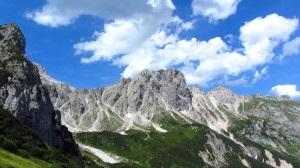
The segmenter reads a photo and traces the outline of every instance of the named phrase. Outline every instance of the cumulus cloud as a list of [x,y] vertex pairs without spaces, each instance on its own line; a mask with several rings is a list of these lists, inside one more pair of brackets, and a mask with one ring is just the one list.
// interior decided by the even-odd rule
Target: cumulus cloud
[[300,37],[299,37],[295,38],[295,39],[284,44],[283,49],[283,55],[286,56],[291,55],[295,55],[300,53]]
[[[257,18],[252,21],[246,23],[241,29],[240,39],[244,47],[242,52],[236,51],[226,44],[221,38],[217,37],[208,41],[200,41],[194,38],[187,40],[181,40],[176,36],[168,35],[164,32],[160,32],[153,35],[151,39],[142,47],[131,53],[129,53],[114,61],[115,64],[126,66],[123,76],[128,77],[136,75],[139,72],[144,69],[148,69],[152,70],[161,68],[165,68],[177,65],[183,65],[179,68],[185,75],[188,84],[197,84],[205,86],[210,82],[219,77],[226,77],[228,82],[230,76],[235,77],[246,71],[253,70],[258,66],[268,64],[274,56],[273,50],[279,43],[287,40],[292,32],[296,30],[298,23],[298,19],[288,19],[274,14],[266,16],[265,18]],[[266,74],[267,68],[264,69],[254,74],[255,82]],[[268,33],[270,29],[278,29],[272,33]],[[245,79],[241,81],[240,83],[245,83]],[[252,29],[254,25],[256,28]]]
[[[28,13],[28,17],[41,24],[52,26],[67,25],[82,15],[94,15],[105,19],[109,19],[104,26],[104,30],[100,32],[96,31],[93,36],[93,40],[80,42],[74,45],[75,53],[83,56],[82,63],[89,63],[97,61],[111,61],[114,65],[126,67],[123,73],[123,77],[133,77],[144,69],[154,70],[175,67],[184,72],[188,85],[197,84],[195,85],[207,86],[213,81],[222,81],[226,84],[230,85],[245,84],[249,79],[243,75],[240,77],[242,73],[255,71],[258,66],[260,67],[270,63],[274,56],[273,49],[282,43],[288,41],[289,37],[298,27],[298,19],[290,19],[274,14],[269,15],[263,18],[259,17],[251,21],[245,23],[240,29],[239,41],[242,43],[242,49],[236,49],[225,42],[219,36],[204,42],[196,38],[184,39],[180,38],[181,31],[187,31],[193,28],[194,21],[185,22],[177,16],[173,16],[172,12],[174,11],[175,7],[170,0],[133,0],[115,1],[94,0],[79,3],[68,0],[48,0],[47,4],[40,10]],[[255,72],[254,77],[255,82],[263,77],[266,73],[266,69]],[[215,1],[211,1],[220,4],[227,2],[235,9],[239,1]],[[109,8],[113,3],[117,6],[113,8]],[[50,19],[37,19],[45,17]],[[119,9],[115,11],[111,11],[111,9]],[[70,6],[64,4],[68,2]],[[79,4],[83,5],[81,8]]]
[[283,17],[276,14],[272,14],[265,17],[266,18],[259,17],[255,19],[250,22],[248,22],[240,28],[241,35],[240,33],[240,39],[242,42],[245,49],[244,53],[250,57],[252,62],[258,65],[271,61],[274,55],[272,50],[281,42],[287,41],[292,33],[298,28],[299,23],[298,19],[288,19]]
[[278,96],[287,95],[291,97],[292,98],[299,98],[300,96],[300,91],[298,91],[296,85],[279,85],[272,87],[272,88],[269,93],[270,96]]
[[237,79],[232,79],[228,76],[225,75],[224,78],[216,82],[219,85],[224,85],[232,87],[239,86],[244,86],[248,85],[249,81],[248,83],[248,77],[244,76],[241,77]]
[[103,33],[98,32],[94,33],[95,40],[79,43],[74,46],[77,54],[81,54],[87,52],[91,52],[93,53],[92,57],[88,58],[83,58],[82,61],[84,63],[88,63],[96,61],[103,59],[106,60],[110,60],[114,58],[119,55],[130,53],[142,47],[147,40],[154,34],[155,34],[162,25],[166,23],[172,23],[177,25],[181,25],[182,29],[188,29],[193,26],[183,22],[180,18],[171,16],[174,9],[173,4],[169,1],[151,0],[144,4],[152,7],[148,12],[141,15],[137,15],[133,16],[129,19],[115,19],[114,21],[105,24]]
[[[266,16],[265,18],[257,18],[247,23],[239,29],[241,33],[239,38],[244,47],[242,52],[230,48],[221,38],[217,37],[207,41],[200,41],[194,38],[186,40],[182,40],[172,34],[170,35],[163,31],[161,31],[153,35],[144,46],[115,60],[114,63],[118,65],[127,66],[122,76],[129,77],[133,76],[144,69],[149,69],[151,70],[181,65],[180,69],[185,75],[188,84],[196,84],[204,86],[208,86],[208,83],[220,77],[226,78],[225,83],[230,83],[230,76],[235,77],[244,72],[255,69],[258,66],[270,63],[274,56],[273,49],[280,43],[286,41],[289,37],[296,29],[298,25],[298,19],[288,19],[274,14]],[[255,72],[253,81],[255,82],[265,76],[267,71],[267,67],[259,71]],[[240,79],[238,83],[245,83],[245,77],[242,81]],[[276,29],[276,31],[270,32],[270,30]]]
[[196,15],[201,15],[205,17],[208,17],[210,22],[215,22],[222,19],[225,19],[234,14],[235,14],[238,5],[241,0],[193,0],[192,3],[193,14]]
[[[87,63],[99,60],[110,60],[116,65],[126,67],[123,73],[123,77],[132,77],[145,69],[154,70],[177,66],[184,74],[189,85],[195,84],[203,86],[207,86],[211,81],[222,78],[225,84],[233,85],[246,83],[246,77],[236,81],[230,79],[231,77],[235,78],[244,72],[255,70],[257,66],[261,66],[270,63],[274,56],[273,50],[279,44],[288,40],[290,35],[298,28],[298,20],[285,18],[272,13],[264,18],[260,17],[246,23],[241,27],[239,39],[243,46],[242,51],[233,49],[219,37],[214,38],[208,41],[202,41],[195,38],[187,39],[180,39],[177,33],[169,33],[165,27],[159,27],[154,34],[149,33],[145,38],[140,39],[143,35],[140,29],[135,28],[133,23],[127,22],[115,25],[116,21],[105,26],[105,31],[101,33],[97,33],[95,40],[76,44],[75,47],[77,54],[88,51],[92,52],[93,56],[89,58],[83,58],[83,62]],[[263,78],[268,68],[255,72],[253,82]],[[179,23],[175,18],[169,15],[170,19],[167,25]],[[137,33],[141,34],[141,36],[133,36]]]
[[153,8],[159,10],[161,3],[167,4],[170,8],[174,9],[174,6],[170,0],[121,0],[123,1],[117,0],[87,0],[47,0],[47,3],[41,8],[34,11],[30,11],[26,13],[26,17],[33,20],[38,23],[47,26],[55,27],[62,26],[70,24],[82,15],[90,15],[99,17],[105,19],[129,19],[133,17],[140,17],[152,12],[158,12],[153,10]]

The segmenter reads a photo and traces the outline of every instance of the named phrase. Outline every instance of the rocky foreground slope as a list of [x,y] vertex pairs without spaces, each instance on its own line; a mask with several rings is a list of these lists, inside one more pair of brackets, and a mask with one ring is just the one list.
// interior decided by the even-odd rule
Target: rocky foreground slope
[[[222,157],[217,156],[221,153],[229,150],[221,139],[216,138],[216,135],[221,135],[232,141],[240,146],[244,154],[252,158],[257,159],[274,167],[291,167],[290,162],[295,167],[299,166],[300,148],[300,103],[285,97],[276,98],[272,97],[264,97],[259,95],[249,96],[238,95],[226,88],[222,87],[218,87],[211,91],[206,93],[197,87],[187,87],[184,77],[182,73],[174,69],[161,70],[152,72],[145,70],[133,79],[123,79],[109,87],[89,90],[85,89],[77,89],[66,84],[55,80],[48,76],[44,68],[38,65],[43,85],[48,88],[51,100],[56,110],[62,111],[62,120],[73,132],[111,131],[123,134],[131,130],[166,132],[172,132],[178,125],[195,124],[205,124],[212,132],[207,132],[207,144],[211,146],[213,153],[209,150],[199,152],[199,156],[204,160],[207,165],[218,167],[227,161]],[[242,164],[247,165],[247,161]],[[224,150],[220,151],[222,147]]]
[[61,119],[60,112],[55,110],[51,101],[47,88],[43,86],[39,75],[38,68],[27,59],[25,53],[25,39],[20,29],[14,24],[7,24],[0,27],[0,104],[3,108],[8,110],[23,124],[31,128],[34,132],[38,134],[40,138],[50,146],[61,149],[66,152],[69,152],[74,154],[80,156],[79,149],[71,134],[66,127],[61,124]]

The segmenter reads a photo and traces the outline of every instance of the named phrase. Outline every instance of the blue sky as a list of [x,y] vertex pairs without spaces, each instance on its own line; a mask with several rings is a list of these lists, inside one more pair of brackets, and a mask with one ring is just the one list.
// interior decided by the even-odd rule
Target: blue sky
[[300,64],[300,35],[299,24],[300,12],[299,8],[300,2],[296,0],[191,0],[112,0],[108,1],[102,0],[30,0],[25,2],[20,0],[0,0],[0,24],[15,22],[19,25],[26,37],[27,42],[26,51],[29,59],[44,66],[52,77],[78,88],[86,88],[105,87],[116,82],[122,77],[133,77],[144,69],[154,70],[169,68],[176,68],[184,72],[188,85],[198,85],[201,89],[208,91],[219,85],[227,87],[240,94],[258,94],[279,96],[285,93],[298,100],[300,96],[300,76],[298,68]]

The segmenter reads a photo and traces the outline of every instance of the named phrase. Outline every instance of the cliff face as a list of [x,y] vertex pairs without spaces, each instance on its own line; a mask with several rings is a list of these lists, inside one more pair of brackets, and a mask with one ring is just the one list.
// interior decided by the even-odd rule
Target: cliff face
[[25,51],[25,38],[16,24],[7,24],[0,27],[0,105],[9,111],[22,123],[28,126],[38,134],[42,140],[51,146],[65,150],[65,151],[80,155],[78,148],[72,137],[72,135],[65,126],[61,125],[60,112],[55,111],[50,99],[48,89],[42,85],[37,67],[26,58]]

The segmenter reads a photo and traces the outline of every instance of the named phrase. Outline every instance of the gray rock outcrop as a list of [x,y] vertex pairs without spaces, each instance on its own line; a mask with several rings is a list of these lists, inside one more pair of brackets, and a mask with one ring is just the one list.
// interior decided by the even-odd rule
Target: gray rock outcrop
[[80,153],[78,147],[67,128],[62,125],[61,124],[59,111],[55,111],[50,99],[48,89],[42,85],[39,73],[38,68],[27,59],[25,53],[25,39],[20,29],[14,24],[7,24],[0,27],[0,105],[11,112],[20,122],[28,126],[39,135],[41,139],[51,146],[74,153],[80,157]]
[[225,145],[222,141],[222,140],[217,138],[215,134],[212,131],[211,133],[206,135],[208,139],[206,144],[205,147],[205,151],[201,151],[199,152],[199,156],[202,158],[205,163],[211,166],[216,167],[221,167],[227,164],[225,159],[226,149]]

